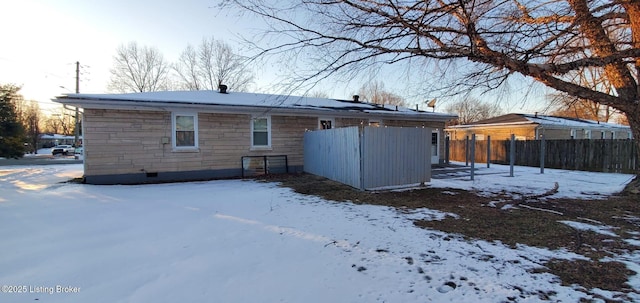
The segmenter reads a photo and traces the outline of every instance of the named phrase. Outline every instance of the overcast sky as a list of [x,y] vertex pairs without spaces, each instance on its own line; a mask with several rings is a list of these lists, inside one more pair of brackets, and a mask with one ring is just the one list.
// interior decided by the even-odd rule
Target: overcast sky
[[[174,62],[188,44],[197,45],[203,38],[212,36],[216,39],[225,41],[236,48],[240,47],[238,35],[249,36],[260,26],[256,19],[247,17],[240,18],[233,12],[220,11],[217,0],[155,1],[149,0],[120,0],[98,1],[70,0],[3,0],[3,16],[0,20],[0,26],[3,30],[2,46],[0,50],[0,83],[11,83],[23,86],[21,93],[28,99],[39,101],[44,109],[51,104],[49,100],[59,94],[75,92],[75,62],[79,61],[81,65],[80,93],[105,93],[116,48],[120,45],[135,41],[141,46],[157,47],[167,61]],[[330,91],[331,87],[322,87],[315,90],[324,90],[332,98],[350,98],[350,94],[355,93],[362,83],[352,83],[353,88]],[[269,73],[272,68],[262,68],[255,74],[258,81],[256,90],[264,90],[275,77]],[[510,97],[512,104],[506,110],[520,112],[537,110],[535,102],[529,102],[526,108],[522,107],[521,96]],[[402,95],[408,89],[401,84],[390,82],[384,87]],[[408,99],[409,106],[421,101]],[[423,100],[431,100],[428,95]]]

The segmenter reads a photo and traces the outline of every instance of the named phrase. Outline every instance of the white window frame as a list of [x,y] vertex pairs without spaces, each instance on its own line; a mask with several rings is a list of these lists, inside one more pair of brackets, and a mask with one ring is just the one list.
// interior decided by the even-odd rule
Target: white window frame
[[[251,118],[250,127],[251,137],[250,135],[251,145],[251,150],[271,150],[272,148],[272,141],[271,120],[271,116],[269,115],[264,115],[260,116],[252,116]],[[254,121],[258,119],[266,119],[267,121],[267,136],[268,144],[266,145],[254,145],[255,140],[254,139]]]
[[590,129],[585,129],[584,131],[584,135],[585,139],[592,139],[592,133]]
[[[199,147],[198,124],[198,112],[172,112],[172,147],[174,151],[198,151]],[[176,133],[177,129],[176,126],[176,120],[177,116],[189,116],[193,117],[194,121],[194,146],[176,146],[177,142]]]
[[318,129],[320,130],[324,129],[322,127],[322,121],[330,121],[331,125],[331,129],[332,129],[336,128],[335,124],[335,120],[334,118],[320,117],[318,119]]

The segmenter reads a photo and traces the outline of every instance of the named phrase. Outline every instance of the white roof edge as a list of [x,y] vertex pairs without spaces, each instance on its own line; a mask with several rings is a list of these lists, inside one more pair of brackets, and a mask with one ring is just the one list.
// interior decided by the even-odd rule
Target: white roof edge
[[238,113],[245,114],[248,112],[258,112],[283,114],[312,115],[344,117],[362,117],[363,115],[372,116],[376,118],[383,118],[403,120],[445,121],[458,117],[455,115],[422,111],[419,112],[411,111],[379,111],[363,109],[364,110],[342,110],[317,107],[282,107],[265,105],[217,104],[180,101],[159,101],[153,100],[145,101],[139,100],[105,99],[95,98],[87,99],[69,98],[66,96],[60,96],[52,100],[55,102],[88,109],[110,109],[133,110],[144,110],[148,111],[159,110],[165,111],[188,110],[196,110],[205,112]]

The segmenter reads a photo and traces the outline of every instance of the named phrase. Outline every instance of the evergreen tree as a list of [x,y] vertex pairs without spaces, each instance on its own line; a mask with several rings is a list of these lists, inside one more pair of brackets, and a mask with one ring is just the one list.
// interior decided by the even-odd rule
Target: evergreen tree
[[14,100],[20,97],[19,93],[20,87],[10,84],[0,84],[0,157],[13,158],[18,158],[24,156],[24,131],[22,125],[19,123],[16,111]]

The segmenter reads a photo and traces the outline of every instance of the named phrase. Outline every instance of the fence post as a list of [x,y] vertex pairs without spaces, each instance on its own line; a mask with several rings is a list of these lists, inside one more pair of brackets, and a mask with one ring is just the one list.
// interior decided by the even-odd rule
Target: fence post
[[545,159],[546,146],[545,136],[544,134],[541,135],[540,154],[540,173],[544,175]]
[[515,155],[515,135],[513,134],[511,134],[510,147],[510,177],[514,177],[514,173]]
[[475,148],[476,136],[474,133],[471,138],[471,146],[470,150],[471,150],[470,154],[471,162],[471,170],[470,177],[472,181],[474,180],[474,176],[475,160]]
[[465,141],[465,166],[468,166],[469,164],[469,136],[466,136]]
[[487,136],[487,168],[490,168],[491,156],[491,138],[488,134]]
[[446,137],[445,138],[445,161],[447,165],[450,164],[450,137],[448,136]]

